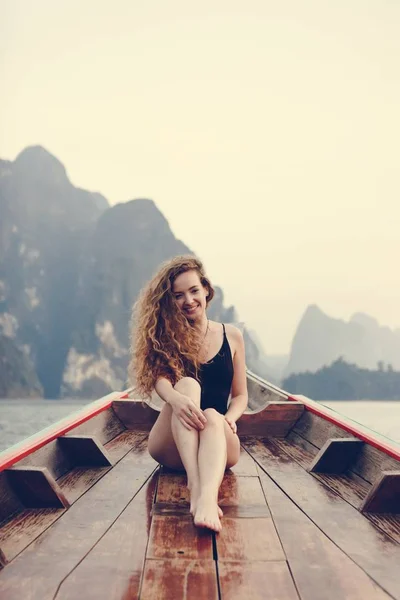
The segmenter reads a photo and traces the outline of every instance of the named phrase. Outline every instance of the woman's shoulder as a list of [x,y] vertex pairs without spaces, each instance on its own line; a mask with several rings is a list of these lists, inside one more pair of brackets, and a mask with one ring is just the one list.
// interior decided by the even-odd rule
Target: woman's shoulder
[[226,323],[225,326],[226,332],[232,336],[235,340],[239,341],[243,339],[243,334],[241,330],[238,326],[231,323]]
[[243,351],[244,347],[244,342],[243,335],[241,329],[237,326],[231,323],[225,324],[226,331],[226,335],[231,348],[232,356],[235,357],[239,353]]
[[240,327],[234,324],[230,323],[225,323],[221,324],[220,322],[210,321],[210,323],[214,330],[221,327],[222,324],[225,328],[226,334],[228,338],[230,343],[236,348],[239,344],[243,343],[243,335],[242,331]]

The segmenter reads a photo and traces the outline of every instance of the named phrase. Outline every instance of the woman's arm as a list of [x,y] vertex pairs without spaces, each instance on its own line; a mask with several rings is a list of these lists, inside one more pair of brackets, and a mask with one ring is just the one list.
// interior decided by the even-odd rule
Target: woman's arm
[[164,377],[159,377],[155,385],[155,390],[162,400],[169,404],[174,400],[179,394],[173,387],[170,381]]
[[244,412],[248,404],[247,382],[245,356],[245,349],[243,336],[240,330],[233,326],[230,326],[230,332],[235,342],[236,347],[233,360],[234,374],[231,391],[231,401],[227,412],[225,418],[234,431],[236,433],[236,422]]

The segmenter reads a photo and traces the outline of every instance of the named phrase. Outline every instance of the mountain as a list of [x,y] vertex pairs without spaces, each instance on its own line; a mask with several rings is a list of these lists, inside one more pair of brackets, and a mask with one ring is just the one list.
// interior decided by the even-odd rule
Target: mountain
[[[85,249],[87,236],[91,233],[102,211],[99,207],[99,195],[74,187],[69,180],[65,169],[61,162],[40,146],[26,148],[13,162],[3,160],[0,166],[0,313],[15,323],[13,338],[19,347],[24,347],[26,356],[30,358],[47,397],[57,397],[70,342],[70,335],[75,319],[74,300],[81,260]],[[104,198],[103,205],[109,205]]]
[[15,398],[29,398],[42,397],[43,393],[43,389],[40,383],[29,359],[23,350],[19,349],[11,338],[5,335],[0,335],[0,397]]
[[[151,199],[137,199],[110,207],[103,195],[73,186],[62,163],[39,145],[22,151],[14,162],[0,160],[0,333],[11,342],[3,348],[12,364],[19,350],[18,360],[24,361],[26,392],[19,388],[22,397],[42,388],[46,398],[69,397],[94,398],[125,387],[129,354],[129,324],[132,306],[141,288],[162,262],[178,254],[191,254],[190,249],[174,236],[167,221]],[[222,288],[216,287],[216,293],[209,310],[210,318],[232,323],[237,320],[234,307],[225,307]],[[268,371],[263,366],[257,344],[245,333],[248,366],[267,377]],[[8,389],[12,390],[13,382],[8,379]],[[11,394],[4,388],[1,393],[6,396]]]
[[315,304],[307,308],[299,324],[294,337],[288,364],[285,370],[285,375],[307,371],[316,371],[325,365],[329,365],[341,356],[346,361],[367,369],[373,369],[381,362],[392,365],[394,369],[400,369],[400,329],[392,330],[388,327],[380,326],[377,320],[363,313],[355,313],[348,322],[330,317],[320,310]]

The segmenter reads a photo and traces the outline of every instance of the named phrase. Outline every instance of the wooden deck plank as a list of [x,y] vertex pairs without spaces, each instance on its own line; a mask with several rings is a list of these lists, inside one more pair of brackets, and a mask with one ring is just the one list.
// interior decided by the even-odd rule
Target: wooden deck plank
[[[253,518],[270,517],[270,513],[266,504],[262,505],[256,505],[241,505],[223,506],[223,512],[224,516],[228,516],[234,518]],[[153,507],[153,514],[161,515],[184,516],[190,516],[189,505],[187,506],[176,504],[155,503]]]
[[383,515],[371,513],[371,514],[366,513],[365,516],[380,529],[389,536],[400,545],[400,515]]
[[[265,499],[258,478],[253,476],[247,477],[238,476],[231,471],[227,471],[224,476],[219,492],[219,503],[221,507],[227,506],[254,505],[256,504],[265,505]],[[161,470],[157,494],[157,503],[163,503],[178,504],[184,506],[189,505],[189,494],[186,485],[186,475],[182,473],[171,473],[162,468]]]
[[27,509],[19,513],[0,529],[0,547],[7,563],[11,562],[13,559],[58,519],[64,514],[67,509],[61,508],[48,508],[44,509]]
[[309,453],[310,459],[310,463],[318,453],[320,449],[309,441],[304,438],[295,431],[293,428],[288,434],[285,439],[286,441],[291,443],[296,446],[300,447]]
[[140,444],[142,439],[147,439],[148,433],[139,433],[135,431],[125,430],[104,445],[105,448],[111,458],[113,465],[120,460],[131,450],[137,445]]
[[99,481],[112,468],[110,467],[92,468],[76,467],[60,478],[57,482],[59,486],[63,491],[67,498],[70,504],[72,504],[89,489]]
[[144,440],[141,445],[130,452],[116,465],[93,487],[83,496],[59,519],[43,534],[13,561],[0,572],[0,597],[9,600],[31,599],[52,600],[60,583],[78,564],[110,527],[154,470],[157,465],[147,452],[147,445]]
[[[285,448],[286,453],[290,453],[290,456],[305,469],[308,470],[319,450],[296,434],[292,433],[283,440],[275,440],[278,446]],[[303,443],[299,443],[299,439],[303,441]]]
[[354,507],[358,509],[367,493],[368,493],[369,487],[364,480],[358,478],[353,474],[336,475],[313,473],[313,476],[338,494],[345,500]]
[[400,599],[400,579],[398,575],[398,566],[400,562],[400,546],[376,529],[373,524],[360,513],[307,472],[280,449],[266,438],[262,440],[250,439],[243,441],[245,447],[257,462],[283,491],[299,506],[318,527],[377,583],[396,599]]
[[[10,562],[64,513],[66,509],[26,509],[20,504],[18,511],[0,527],[0,548],[3,552],[6,561]],[[68,500],[72,504],[109,471],[110,467],[87,469],[77,467],[58,479],[57,483],[66,495]],[[114,463],[118,461],[146,438],[148,434],[139,434],[127,430],[109,442],[106,447]]]
[[390,598],[381,588],[377,586],[367,574],[359,567],[341,550],[325,536],[320,530],[278,487],[260,468],[260,478],[272,515],[276,527],[300,596],[304,600],[318,600],[322,597],[326,600],[349,600],[386,600]]
[[272,520],[271,518],[232,518],[224,515],[222,531],[216,537],[216,541],[218,560],[253,561],[273,561],[286,560]]
[[261,505],[265,506],[265,498],[258,477],[239,477],[232,473],[226,473],[219,489],[219,495],[218,502],[222,509],[228,506],[240,506]]
[[249,477],[252,476],[257,477],[258,475],[255,463],[242,446],[240,452],[240,457],[238,463],[231,468],[228,472],[232,472],[237,476],[245,476]]
[[83,596],[87,600],[96,600],[103,598],[110,600],[120,600],[124,598],[132,600],[138,598],[151,522],[151,512],[158,475],[157,470],[130,503],[107,532],[85,558],[62,583],[57,595],[57,600],[69,600]]
[[142,588],[140,596],[140,600],[218,600],[218,588],[215,561],[211,560],[200,560],[174,559],[170,560],[146,560]]
[[[231,600],[297,600],[299,597],[296,590],[286,562],[266,562],[262,561],[252,562],[242,562],[234,561],[230,562],[218,561],[218,569],[222,599]],[[318,599],[321,600],[321,594]]]
[[209,530],[201,529],[194,527],[192,516],[174,515],[160,515],[154,514],[152,521],[151,528],[146,558],[151,559],[172,559],[176,558],[195,559],[204,559],[208,560],[213,559],[212,534]]
[[156,502],[165,503],[176,505],[189,505],[189,493],[186,485],[187,483],[187,478],[185,473],[168,471],[163,466],[160,469],[159,481],[157,491]]

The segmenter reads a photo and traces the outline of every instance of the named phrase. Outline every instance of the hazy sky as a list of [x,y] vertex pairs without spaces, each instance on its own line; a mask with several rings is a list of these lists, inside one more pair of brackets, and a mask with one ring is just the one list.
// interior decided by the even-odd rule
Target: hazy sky
[[13,160],[26,146],[40,144],[62,161],[74,185],[103,193],[112,204],[140,197],[152,198],[166,217],[174,233],[202,258],[213,281],[224,288],[227,303],[236,305],[240,319],[257,330],[268,353],[288,353],[295,328],[307,305],[315,302],[329,315],[347,320],[355,311],[367,312],[389,327],[400,327],[400,3],[395,0],[207,0],[138,1],[134,0],[0,0],[0,158]]

